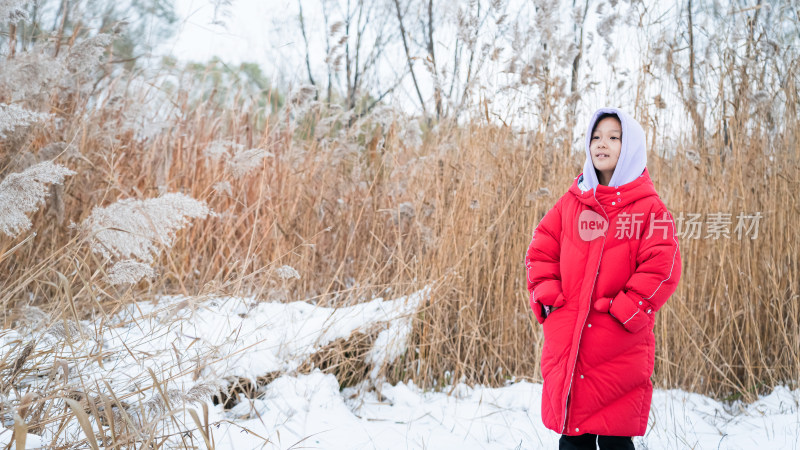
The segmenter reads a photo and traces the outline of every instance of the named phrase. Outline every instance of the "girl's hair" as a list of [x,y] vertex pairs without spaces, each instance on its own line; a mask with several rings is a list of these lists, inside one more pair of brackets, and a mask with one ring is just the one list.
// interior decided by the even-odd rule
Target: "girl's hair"
[[621,125],[621,121],[617,114],[613,113],[602,113],[597,119],[594,123],[591,133],[592,135],[600,121],[607,118],[611,117],[616,119]]

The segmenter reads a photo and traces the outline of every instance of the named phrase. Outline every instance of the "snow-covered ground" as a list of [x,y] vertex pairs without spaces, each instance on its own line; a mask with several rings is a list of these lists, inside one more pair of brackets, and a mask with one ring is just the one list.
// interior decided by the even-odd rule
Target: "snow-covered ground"
[[[263,440],[241,431],[243,426],[273,440],[266,448],[284,448],[297,447],[331,449],[556,449],[558,436],[542,426],[540,416],[541,385],[521,381],[502,388],[469,387],[457,385],[445,392],[424,392],[412,384],[383,385],[380,399],[375,392],[361,393],[349,388],[340,393],[333,375],[313,374],[296,377],[281,377],[270,385],[263,399],[242,403],[231,411],[229,418],[251,417],[247,419],[234,419],[238,425],[221,427],[215,437],[220,448],[262,448]],[[798,393],[778,388],[770,395],[732,415],[720,403],[703,396],[675,390],[655,392],[647,436],[635,439],[637,449],[800,449],[800,417],[798,413]]]
[[[165,296],[157,302],[140,302],[106,320],[100,333],[94,331],[101,323],[63,324],[43,329],[34,321],[16,330],[0,331],[0,354],[12,356],[34,338],[37,346],[26,364],[34,367],[22,384],[36,388],[64,369],[64,361],[70,361],[67,385],[91,394],[114,394],[130,406],[127,411],[133,421],[190,432],[195,445],[204,441],[190,412],[196,412],[202,425],[208,424],[209,439],[216,448],[245,449],[255,448],[388,449],[524,449],[557,448],[557,435],[542,426],[540,416],[541,385],[520,381],[501,388],[474,387],[458,383],[439,392],[423,391],[412,383],[392,385],[382,382],[379,369],[404,351],[412,314],[427,291],[390,301],[379,299],[354,306],[332,309],[299,302],[285,304],[260,302],[246,298],[214,298],[205,300]],[[706,397],[677,390],[655,391],[647,436],[635,438],[637,449],[800,449],[800,392],[779,387],[753,404],[726,405]],[[322,346],[357,331],[377,333],[376,343],[366,359],[372,366],[371,381],[360,388],[341,389],[335,376],[317,371],[301,375],[295,370]],[[209,401],[196,401],[189,392],[209,392],[231,377],[251,379],[277,371],[283,374],[262,388],[259,396],[253,400],[242,397],[238,405],[227,411]],[[28,434],[27,449],[78,441],[85,435],[75,419],[60,433],[55,423],[39,435]],[[158,392],[153,388],[154,378],[169,395],[172,407],[181,411],[173,418],[159,421]],[[11,441],[11,429],[0,429],[0,446]],[[185,445],[188,434],[179,434],[170,442],[175,446]],[[3,416],[5,426],[13,425],[13,417]]]

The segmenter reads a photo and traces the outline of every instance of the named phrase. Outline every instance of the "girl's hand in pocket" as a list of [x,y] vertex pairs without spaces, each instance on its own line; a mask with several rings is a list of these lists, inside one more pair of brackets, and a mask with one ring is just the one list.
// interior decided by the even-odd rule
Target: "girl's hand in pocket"
[[594,302],[593,307],[596,311],[605,313],[609,313],[612,303],[612,299],[607,297],[602,297]]
[[548,316],[558,309],[560,308],[560,307],[544,305],[545,311],[545,315]]
[[[593,307],[596,311],[609,314],[620,322],[626,330],[632,333],[636,333],[650,322],[648,316],[653,311],[648,308],[646,312],[639,308],[624,292],[620,292],[615,299],[603,297],[594,302]],[[638,303],[643,305],[643,300]]]

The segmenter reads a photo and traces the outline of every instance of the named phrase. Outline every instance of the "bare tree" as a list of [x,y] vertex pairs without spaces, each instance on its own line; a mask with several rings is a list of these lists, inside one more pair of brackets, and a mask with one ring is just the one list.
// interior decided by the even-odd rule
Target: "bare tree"
[[684,95],[684,101],[694,123],[695,131],[695,137],[698,145],[703,146],[704,137],[705,133],[703,116],[698,111],[698,104],[696,86],[695,66],[694,33],[692,5],[692,0],[688,0],[687,8],[688,24],[689,58],[689,80],[688,93]]
[[424,115],[427,117],[427,113],[425,105],[425,101],[420,90],[418,81],[414,71],[413,62],[414,58],[412,58],[408,43],[406,31],[403,20],[405,13],[401,8],[398,0],[394,0],[398,22],[407,61],[408,68],[411,75],[418,98]]
[[[472,98],[472,91],[480,82],[479,74],[489,62],[496,61],[501,50],[500,41],[508,36],[503,24],[507,18],[506,10],[507,4],[505,0],[491,0],[485,8],[483,2],[477,0],[468,3],[466,13],[459,13],[458,23],[461,45],[466,46],[469,56],[466,65],[466,76],[462,83],[462,89],[458,98],[451,98],[450,102],[456,105],[451,116],[458,117],[469,107],[468,103]],[[496,29],[495,33],[490,33],[489,38],[481,42],[481,36],[491,22],[490,19],[494,19],[493,24]],[[484,113],[487,108],[484,102]]]
[[[326,103],[334,102],[334,92],[340,92],[342,104],[347,110],[355,110],[364,106],[358,102],[370,93],[370,89],[379,88],[380,80],[376,73],[375,80],[369,80],[370,74],[377,72],[378,66],[382,61],[384,51],[392,35],[386,26],[391,16],[380,9],[380,3],[361,0],[346,0],[344,5],[326,0],[322,0],[322,18],[325,30],[325,44],[326,52],[325,63],[327,68]],[[374,95],[382,99],[397,86],[393,86]],[[306,68],[311,79],[311,64],[306,49]],[[301,23],[304,28],[307,24],[304,17]],[[304,38],[308,49],[308,41],[303,29]],[[374,107],[374,103],[368,103],[368,108]]]
[[436,60],[435,52],[434,37],[433,0],[428,0],[427,13],[427,42],[428,58],[427,60],[430,64],[430,72],[432,76],[434,84],[434,91],[435,107],[437,120],[441,118],[443,113],[442,104],[442,92]]
[[[574,17],[575,21],[574,28],[577,39],[576,40],[577,53],[573,59],[571,80],[570,85],[570,102],[572,102],[572,113],[574,116],[575,107],[577,104],[577,94],[580,64],[583,53],[584,39],[585,22],[588,12],[589,0],[585,0],[585,4],[580,12],[580,17]],[[573,0],[573,10],[575,7],[576,0]]]
[[[363,84],[368,73],[376,68],[382,56],[388,42],[387,31],[388,14],[380,14],[379,2],[366,2],[362,0],[358,0],[351,12],[351,0],[348,0],[345,18],[345,32],[349,37],[352,29],[356,30],[354,41],[348,38],[345,43],[345,54],[347,105],[348,109],[354,109],[359,98],[364,93]],[[371,34],[373,38],[368,53],[364,56],[366,41]]]
[[327,0],[321,0],[325,30],[326,58],[326,62],[328,75],[327,80],[327,89],[326,102],[330,105],[332,98],[333,73],[334,71],[333,50],[330,39],[331,35],[335,33],[340,25],[338,22],[332,25],[329,24],[329,10],[327,6]]
[[[299,14],[299,22],[301,30],[302,35],[304,40],[305,50],[305,59],[308,77],[311,84],[316,87],[316,83],[313,77],[311,68],[309,50],[309,46],[302,6],[302,0],[298,0]],[[318,98],[318,91],[315,95],[315,98]]]

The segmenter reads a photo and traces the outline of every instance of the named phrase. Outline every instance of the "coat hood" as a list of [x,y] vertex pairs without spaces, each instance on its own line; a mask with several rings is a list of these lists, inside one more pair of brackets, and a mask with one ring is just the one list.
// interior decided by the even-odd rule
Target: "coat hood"
[[591,134],[598,117],[605,113],[613,113],[619,117],[622,128],[622,138],[620,156],[608,187],[618,187],[634,181],[642,174],[647,162],[645,131],[638,122],[622,110],[611,107],[604,107],[596,111],[589,122],[585,139],[586,160],[584,166],[582,184],[581,188],[594,189],[600,184],[592,161],[590,149]]
[[603,208],[621,208],[640,199],[651,196],[658,196],[648,170],[646,166],[640,175],[630,182],[616,187],[612,186],[597,185],[595,189],[586,189],[584,175],[583,173],[576,177],[568,191],[576,196],[580,202],[594,209],[599,205]]

